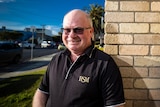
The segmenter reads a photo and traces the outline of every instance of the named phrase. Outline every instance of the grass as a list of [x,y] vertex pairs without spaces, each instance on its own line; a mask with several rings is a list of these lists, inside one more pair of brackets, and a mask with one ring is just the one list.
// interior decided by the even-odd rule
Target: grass
[[38,71],[22,74],[24,75],[18,75],[20,76],[13,77],[0,81],[0,107],[31,107],[32,99],[35,92],[39,85],[43,75],[45,71],[45,69],[43,69]]

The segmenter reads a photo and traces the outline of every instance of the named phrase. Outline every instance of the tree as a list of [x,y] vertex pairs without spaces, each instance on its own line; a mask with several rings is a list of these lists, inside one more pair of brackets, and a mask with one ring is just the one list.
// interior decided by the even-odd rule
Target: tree
[[10,31],[2,31],[4,32],[0,32],[0,40],[13,40],[14,41],[18,39],[23,36],[23,34],[19,32],[13,31],[8,32]]
[[98,37],[96,36],[102,36],[100,35],[104,33],[104,29],[103,25],[104,21],[103,22],[104,16],[104,8],[101,6],[97,4],[91,4],[89,9],[83,9],[88,12],[88,13],[92,19],[94,29],[95,35],[96,37],[93,38],[97,39]]

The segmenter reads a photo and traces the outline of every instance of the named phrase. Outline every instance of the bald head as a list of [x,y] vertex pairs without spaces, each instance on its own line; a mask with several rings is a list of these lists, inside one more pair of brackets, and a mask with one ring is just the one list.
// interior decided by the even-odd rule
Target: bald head
[[70,11],[64,16],[63,23],[63,27],[64,27],[66,22],[68,21],[66,20],[70,20],[72,23],[72,20],[79,22],[82,24],[86,24],[84,25],[81,26],[86,26],[87,23],[87,26],[92,27],[93,27],[92,23],[92,19],[90,18],[89,14],[88,14],[85,12],[79,9],[75,9]]

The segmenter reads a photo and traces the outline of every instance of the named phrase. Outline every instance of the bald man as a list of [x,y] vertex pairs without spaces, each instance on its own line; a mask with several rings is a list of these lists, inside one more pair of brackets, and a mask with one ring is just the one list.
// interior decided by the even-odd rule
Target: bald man
[[83,11],[78,9],[74,9],[67,13],[64,17],[63,21],[63,25],[62,32],[63,30],[62,38],[63,42],[67,48],[66,50],[60,52],[54,56],[49,64],[46,72],[41,82],[41,83],[34,96],[32,105],[35,107],[123,107],[124,103],[125,103],[123,87],[121,75],[117,66],[111,56],[95,48],[94,44],[92,39],[94,34],[94,31],[91,18],[87,13]]

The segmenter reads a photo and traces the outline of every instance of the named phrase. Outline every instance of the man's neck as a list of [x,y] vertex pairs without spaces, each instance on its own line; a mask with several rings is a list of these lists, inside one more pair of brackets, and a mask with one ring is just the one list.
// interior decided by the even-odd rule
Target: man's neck
[[70,57],[72,61],[73,62],[77,60],[77,58],[82,54],[79,54],[71,53]]

